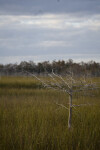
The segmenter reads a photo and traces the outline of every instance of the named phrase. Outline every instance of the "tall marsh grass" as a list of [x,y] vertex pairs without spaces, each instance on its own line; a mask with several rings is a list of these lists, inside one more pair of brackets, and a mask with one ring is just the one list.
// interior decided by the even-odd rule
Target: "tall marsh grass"
[[[99,89],[90,94],[93,96],[84,96],[80,94],[75,95],[73,100],[73,104],[88,103],[94,104],[89,106],[77,107],[75,110],[73,107],[72,128],[70,132],[67,127],[68,115],[68,111],[65,109],[55,104],[55,102],[61,103],[68,106],[68,96],[64,93],[59,92],[50,90],[42,89],[40,88],[40,84],[35,80],[31,78],[18,77],[1,77],[0,84],[0,150],[99,150],[100,148],[100,91]],[[99,78],[94,80],[99,82]]]

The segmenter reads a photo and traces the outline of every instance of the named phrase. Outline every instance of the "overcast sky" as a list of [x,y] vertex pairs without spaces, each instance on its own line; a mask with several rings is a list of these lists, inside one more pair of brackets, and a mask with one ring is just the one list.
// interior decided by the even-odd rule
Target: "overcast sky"
[[35,62],[45,61],[50,60],[48,61],[63,59],[65,60],[72,59],[77,62],[82,61],[87,61],[92,60],[100,62],[100,0],[0,0],[0,63],[6,64],[7,63],[18,63],[21,61],[27,61],[31,60]]

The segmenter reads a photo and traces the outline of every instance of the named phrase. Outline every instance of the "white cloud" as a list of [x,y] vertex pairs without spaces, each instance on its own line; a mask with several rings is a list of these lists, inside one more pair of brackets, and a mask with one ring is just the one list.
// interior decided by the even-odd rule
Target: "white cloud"
[[41,41],[43,42],[39,43],[39,46],[48,47],[68,47],[72,45],[70,43],[65,41],[59,41],[61,40],[57,41]]
[[69,54],[65,55],[61,54],[58,55],[58,54],[54,55],[42,55],[26,56],[12,56],[0,57],[0,64],[16,63],[20,63],[22,61],[29,61],[31,60],[35,62],[36,63],[44,61],[50,61],[50,62],[54,60],[58,61],[59,60],[65,60],[65,61],[69,59],[73,59],[75,62],[79,62],[83,61],[87,62],[92,60],[98,62],[100,62],[100,53],[99,55],[97,54]]
[[96,15],[84,17],[78,17],[73,15],[67,14],[61,14],[63,15],[55,14],[45,14],[47,15],[43,14],[45,15],[33,16],[2,16],[1,14],[0,19],[0,27],[9,26],[11,25],[13,28],[22,28],[20,29],[27,28],[44,28],[51,29],[49,28],[54,29],[71,29],[69,28],[74,29],[84,29],[84,28],[92,30],[100,30],[100,15]]
[[[21,58],[19,58],[15,60],[19,62],[22,59],[27,59],[30,57],[25,57],[23,58],[21,56],[28,56],[33,55],[37,57],[35,57],[38,61],[39,56],[42,54],[44,58],[55,59],[50,55],[55,56],[55,58],[59,58],[57,54],[61,54],[67,56],[67,54],[70,58],[69,54],[73,55],[74,54],[82,53],[91,54],[89,53],[95,54],[99,54],[100,52],[100,21],[100,15],[96,15],[90,16],[85,17],[75,16],[71,14],[43,14],[45,15],[29,16],[0,16],[0,56],[8,56],[12,56],[11,59],[14,60],[13,58],[14,56],[18,56],[20,55]],[[100,56],[100,55],[95,55],[95,58],[96,57]],[[1,60],[6,61],[6,60],[1,58]],[[9,61],[10,63],[10,58]],[[8,61],[8,57],[7,58]]]

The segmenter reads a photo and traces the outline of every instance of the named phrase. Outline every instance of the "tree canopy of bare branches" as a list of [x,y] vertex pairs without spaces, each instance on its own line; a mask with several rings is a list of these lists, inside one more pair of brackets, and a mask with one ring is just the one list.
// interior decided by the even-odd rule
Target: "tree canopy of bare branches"
[[69,110],[68,126],[69,130],[71,128],[72,116],[72,110],[73,106],[74,108],[76,107],[89,105],[91,104],[83,104],[77,105],[73,104],[73,94],[77,92],[83,92],[93,90],[98,88],[96,84],[97,83],[92,83],[92,82],[91,78],[86,78],[86,76],[81,76],[83,77],[79,78],[76,76],[74,76],[72,72],[68,72],[70,73],[65,75],[67,76],[62,76],[58,74],[56,74],[52,69],[52,73],[48,73],[46,70],[46,77],[41,77],[31,73],[27,72],[25,73],[27,73],[31,76],[35,78],[42,84],[44,88],[52,89],[55,90],[64,92],[69,95],[69,108],[68,108],[62,104],[55,103],[58,105],[64,108]]

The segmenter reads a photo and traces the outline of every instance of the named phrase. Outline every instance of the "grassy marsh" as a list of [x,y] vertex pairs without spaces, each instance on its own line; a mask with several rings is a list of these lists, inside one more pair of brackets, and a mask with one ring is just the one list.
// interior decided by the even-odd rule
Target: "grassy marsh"
[[[59,92],[50,90],[42,89],[40,88],[41,86],[37,81],[32,78],[16,77],[1,77],[0,82],[0,150],[58,150],[100,150],[100,89],[98,89],[91,94],[93,96],[83,96],[80,94],[74,95],[73,104],[90,103],[94,105],[89,106],[77,107],[75,110],[73,107],[72,130],[68,131],[67,125],[68,117],[68,111],[65,109],[55,104],[55,102],[58,102],[68,106],[68,96],[64,93]],[[100,78],[95,78],[94,81],[99,82]]]

